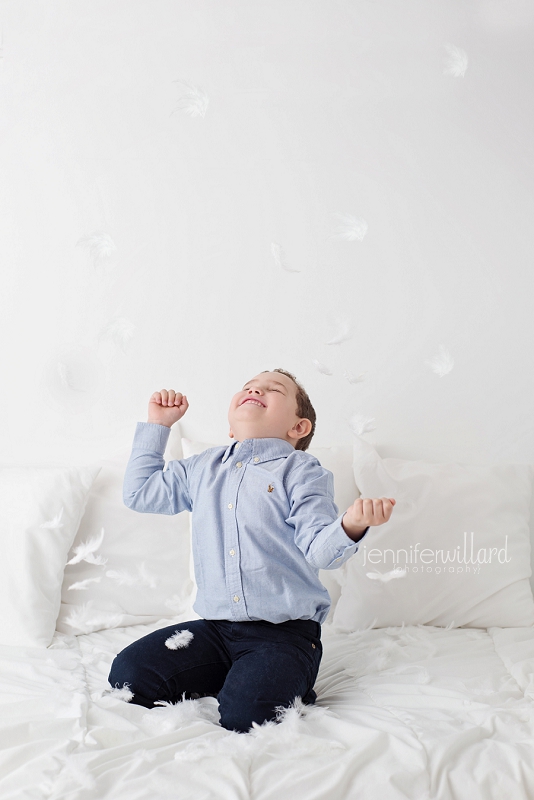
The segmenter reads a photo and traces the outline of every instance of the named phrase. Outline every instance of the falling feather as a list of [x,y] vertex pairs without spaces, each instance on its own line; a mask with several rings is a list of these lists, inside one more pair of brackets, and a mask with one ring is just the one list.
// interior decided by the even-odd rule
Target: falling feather
[[377,429],[374,423],[374,418],[370,418],[359,414],[355,414],[350,419],[348,423],[353,433],[359,436]]
[[107,570],[105,574],[108,577],[116,580],[119,585],[146,585],[153,589],[157,588],[157,581],[155,577],[147,572],[144,561],[141,564],[137,566],[137,575],[131,573],[125,570]]
[[180,84],[184,87],[186,91],[179,99],[177,108],[171,112],[170,116],[178,110],[182,110],[186,114],[192,117],[200,116],[205,117],[206,112],[209,100],[207,93],[200,88],[182,79],[178,79],[172,82]]
[[104,612],[94,608],[94,601],[90,600],[78,607],[72,609],[68,616],[63,620],[65,624],[82,633],[90,633],[95,630],[115,628],[120,626],[124,619],[124,613]]
[[448,52],[448,60],[445,68],[443,74],[455,77],[464,77],[468,64],[468,58],[465,51],[451,44],[446,44],[445,47]]
[[295,269],[288,266],[285,259],[285,254],[280,244],[273,242],[271,244],[271,250],[277,266],[289,272],[301,272],[301,270]]
[[193,633],[186,629],[176,632],[165,641],[165,644],[169,649],[174,650],[187,647],[190,643],[194,637]]
[[[175,594],[165,600],[164,605],[175,613],[176,615],[185,613],[187,607],[187,599],[178,594]],[[187,586],[183,588],[193,590],[194,586],[192,582],[193,581],[189,581]]]
[[349,214],[337,212],[333,212],[341,221],[336,233],[330,235],[330,238],[348,241],[353,241],[357,240],[362,241],[368,229],[367,222],[362,218],[358,218]]
[[442,377],[450,372],[454,365],[454,361],[449,352],[443,345],[440,345],[440,354],[431,359],[424,362],[437,374]]
[[406,569],[404,568],[402,569],[395,569],[391,571],[385,573],[375,572],[367,572],[366,575],[368,578],[378,580],[383,582],[387,582],[393,579],[406,577]]
[[351,372],[347,370],[345,370],[343,374],[346,379],[349,383],[353,384],[364,381],[364,375],[367,373],[360,373],[357,377]]
[[316,359],[313,359],[312,362],[316,369],[320,372],[326,375],[332,375],[333,373],[329,368],[320,362]]
[[341,320],[339,331],[337,335],[326,343],[328,345],[333,345],[338,344],[351,338],[350,327],[350,323],[347,319]]
[[96,556],[95,552],[102,544],[104,536],[104,528],[102,527],[100,535],[93,537],[86,542],[83,542],[79,545],[73,548],[75,554],[67,563],[68,565],[78,563],[82,561],[97,565],[102,565],[107,563],[107,559],[105,559],[101,556]]
[[80,246],[88,251],[93,263],[109,257],[117,250],[115,243],[109,234],[102,232],[96,232],[82,237],[76,242],[76,246]]
[[125,344],[133,337],[136,327],[133,322],[123,317],[118,317],[108,323],[98,335],[98,340],[105,339],[111,341],[125,352]]
[[96,578],[92,578],[86,579],[82,581],[76,582],[66,588],[69,590],[83,590],[87,589],[88,585],[94,582],[100,582],[102,579],[102,577],[98,577]]
[[52,520],[43,523],[38,527],[48,529],[57,529],[65,526],[61,521],[60,523],[63,514],[64,508],[63,506],[61,509]]

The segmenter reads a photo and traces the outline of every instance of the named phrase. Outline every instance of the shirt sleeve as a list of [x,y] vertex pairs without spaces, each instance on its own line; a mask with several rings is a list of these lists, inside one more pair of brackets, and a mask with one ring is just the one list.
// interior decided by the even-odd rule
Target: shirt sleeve
[[171,428],[154,423],[137,422],[131,453],[125,472],[123,484],[123,501],[128,508],[143,513],[154,513],[174,515],[186,510],[192,511],[192,503],[189,490],[189,479],[192,466],[199,456],[195,455],[185,459],[169,461],[164,472],[164,455]]
[[288,497],[290,505],[290,513],[285,521],[295,529],[295,542],[309,563],[317,569],[337,569],[357,552],[360,543],[370,529],[368,525],[358,542],[354,542],[343,529],[341,522],[345,512],[341,515],[334,501],[334,489],[333,474],[321,466],[316,458],[302,463],[292,470],[288,482]]

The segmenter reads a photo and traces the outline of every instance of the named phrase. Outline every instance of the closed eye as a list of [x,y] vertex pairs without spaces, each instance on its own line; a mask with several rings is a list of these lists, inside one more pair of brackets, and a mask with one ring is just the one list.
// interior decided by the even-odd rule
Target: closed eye
[[[269,391],[276,391],[280,393],[282,393],[281,390],[276,389],[274,388],[270,388]],[[243,389],[244,392],[248,387],[245,386]]]

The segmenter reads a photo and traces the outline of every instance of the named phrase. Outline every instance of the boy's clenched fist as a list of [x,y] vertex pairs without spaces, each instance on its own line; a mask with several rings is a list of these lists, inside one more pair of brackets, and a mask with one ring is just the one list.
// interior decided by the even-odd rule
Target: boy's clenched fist
[[148,422],[162,425],[170,427],[184,415],[188,408],[188,402],[186,396],[171,390],[162,389],[161,392],[154,392],[150,399],[148,407]]
[[347,510],[342,518],[342,527],[350,538],[356,541],[360,538],[364,531],[369,526],[373,526],[380,525],[388,521],[391,515],[396,500],[392,498],[363,498],[359,497]]

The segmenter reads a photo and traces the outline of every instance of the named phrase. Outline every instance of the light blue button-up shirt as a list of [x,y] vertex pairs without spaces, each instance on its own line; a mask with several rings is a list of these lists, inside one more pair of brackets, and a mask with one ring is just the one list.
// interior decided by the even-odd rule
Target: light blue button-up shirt
[[337,569],[356,552],[369,527],[356,544],[341,527],[342,516],[334,502],[334,476],[310,453],[296,449],[288,441],[278,438],[252,438],[207,450],[184,459],[169,461],[164,471],[164,455],[171,428],[154,423],[138,422],[123,485],[123,499],[128,508],[143,513],[177,514],[185,510],[192,511],[192,544],[197,594],[193,609],[201,618],[234,621],[266,620],[275,623],[298,619],[311,619],[322,624],[327,617],[331,602],[329,594],[318,577],[318,569]]

